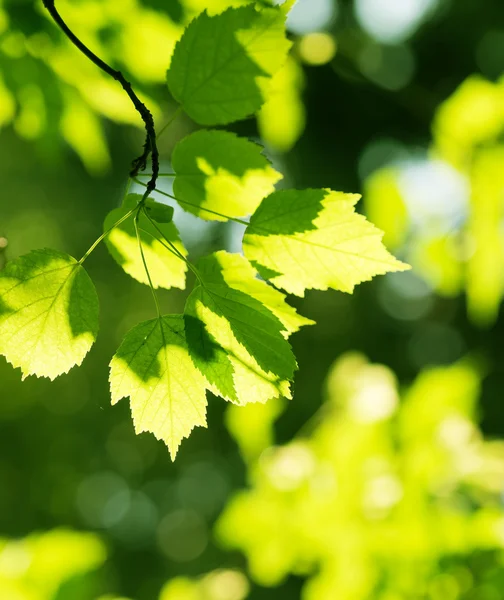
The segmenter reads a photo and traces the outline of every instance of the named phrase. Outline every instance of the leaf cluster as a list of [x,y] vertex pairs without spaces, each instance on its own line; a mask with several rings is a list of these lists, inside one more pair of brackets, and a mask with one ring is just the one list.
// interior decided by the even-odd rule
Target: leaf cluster
[[[82,264],[103,239],[113,258],[128,275],[151,288],[157,312],[156,318],[139,324],[128,332],[109,366],[112,403],[129,397],[136,432],[148,431],[166,442],[173,458],[181,442],[195,426],[206,426],[206,390],[238,405],[291,396],[291,383],[297,366],[288,337],[311,320],[301,316],[287,303],[285,292],[302,296],[307,289],[352,291],[356,285],[377,275],[408,268],[389,254],[381,242],[382,233],[354,210],[358,195],[320,189],[275,191],[275,185],[282,177],[264,155],[259,145],[220,129],[200,129],[178,142],[172,156],[173,195],[165,194],[185,210],[205,220],[236,221],[246,225],[242,255],[219,251],[192,264],[173,220],[173,207],[145,195],[127,194],[121,206],[105,217],[104,232],[79,261],[54,250],[37,250],[10,263],[0,274],[0,353],[24,374],[53,378],[80,364],[96,339],[98,330],[98,303],[96,291]],[[204,12],[192,21],[177,44],[167,76],[168,88],[180,107],[196,124],[208,127],[221,126],[255,114],[266,101],[272,76],[284,65],[291,44],[284,33],[288,3],[278,7],[250,4],[212,16]],[[194,272],[197,282],[181,315],[162,315],[155,289],[185,288],[188,268]]]

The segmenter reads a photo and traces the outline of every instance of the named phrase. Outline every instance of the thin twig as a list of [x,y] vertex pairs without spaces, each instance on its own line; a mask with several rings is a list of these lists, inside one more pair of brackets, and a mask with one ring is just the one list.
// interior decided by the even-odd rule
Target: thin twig
[[133,161],[130,176],[134,177],[146,168],[148,158],[151,153],[152,156],[152,175],[147,187],[145,198],[155,189],[159,168],[159,157],[154,120],[152,114],[142,101],[138,98],[131,85],[126,79],[120,71],[116,70],[111,67],[91,51],[68,27],[56,8],[55,4],[55,0],[43,0],[43,4],[48,11],[55,22],[70,41],[90,60],[103,71],[111,77],[120,83],[132,102],[144,122],[146,133],[146,137],[143,154]]

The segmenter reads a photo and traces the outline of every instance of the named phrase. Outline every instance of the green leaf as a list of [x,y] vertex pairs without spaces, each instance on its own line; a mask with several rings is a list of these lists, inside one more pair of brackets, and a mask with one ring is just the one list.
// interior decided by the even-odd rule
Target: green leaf
[[168,205],[157,202],[149,198],[148,197],[145,203],[145,208],[148,214],[152,219],[158,223],[171,223],[173,219],[174,211],[173,207]]
[[[154,288],[185,288],[186,263],[172,251],[166,243],[159,242],[160,235],[156,229],[143,214],[140,214],[139,223],[140,236],[146,261],[148,266]],[[117,227],[108,235],[105,241],[111,255],[126,273],[141,283],[148,284],[148,280],[142,260],[135,231],[133,216]],[[115,223],[135,206],[142,197],[137,194],[131,194],[126,197],[122,207],[111,211],[107,216],[104,222],[104,231],[110,229]],[[188,254],[180,240],[178,231],[173,223],[161,223],[157,226],[184,257]]]
[[274,191],[274,185],[283,177],[270,164],[268,160],[262,153],[263,147],[226,131],[208,131],[202,130],[190,135],[177,144],[172,155],[172,165],[176,173],[174,184],[174,193],[184,209],[204,219],[226,221],[226,218],[214,213],[221,213],[231,217],[242,217],[253,213],[264,197]]
[[295,190],[279,191],[265,198],[252,218],[245,234],[243,245],[245,254],[260,273],[274,284],[291,293],[302,296],[307,288],[325,290],[329,288],[351,293],[356,285],[377,275],[389,272],[408,270],[409,266],[399,261],[389,254],[381,242],[383,234],[361,215],[355,212],[354,207],[360,195],[314,189],[299,191]]
[[[262,369],[271,371],[284,379],[292,379],[296,364],[290,345],[282,333],[285,329],[279,319],[260,302],[238,290],[233,289],[226,285],[206,283],[202,286],[197,286],[189,297],[187,306],[189,313],[199,318],[204,322],[215,317],[219,320],[226,320],[235,338],[249,353],[257,362]],[[226,339],[226,335],[221,335],[218,331],[216,339],[218,343]]]
[[286,302],[286,296],[265,282],[256,278],[257,273],[245,257],[238,254],[231,254],[224,251],[220,251],[198,260],[198,270],[205,281],[225,284],[234,289],[253,297],[267,307],[281,322],[286,330],[282,333],[286,336],[298,331],[301,326],[315,324],[313,321],[298,314],[295,309]]
[[[200,260],[203,283],[194,290],[188,299],[185,311],[187,340],[193,361],[206,378],[211,391],[235,403],[264,402],[270,398],[282,396],[290,397],[289,383],[297,366],[290,346],[286,339],[288,330],[271,310],[255,298],[227,284],[224,279],[222,271],[214,264],[220,258],[225,261],[226,253],[220,253],[215,257]],[[242,264],[241,273],[245,274]],[[242,285],[247,286],[246,279]]]
[[72,256],[52,250],[45,249],[33,251],[7,264],[6,268],[0,272],[0,353],[15,367],[21,368],[23,379],[29,375],[35,375],[52,379],[69,371],[74,365],[80,365],[96,339],[99,325],[99,307],[95,287],[83,267]]
[[189,24],[175,48],[167,78],[169,88],[173,96],[193,120],[204,125],[226,124],[249,116],[257,111],[264,102],[264,93],[271,77],[284,63],[291,44],[285,37],[285,13],[277,8],[265,8],[258,10],[252,5],[229,9],[221,14],[210,17],[205,11]]
[[122,398],[129,397],[136,434],[147,430],[166,443],[173,460],[183,438],[188,437],[194,427],[199,426],[206,427],[206,395],[205,380],[195,367],[188,353],[184,330],[184,321],[182,315],[171,315],[141,323],[132,329],[125,337],[110,365],[110,380],[112,403],[116,404]]

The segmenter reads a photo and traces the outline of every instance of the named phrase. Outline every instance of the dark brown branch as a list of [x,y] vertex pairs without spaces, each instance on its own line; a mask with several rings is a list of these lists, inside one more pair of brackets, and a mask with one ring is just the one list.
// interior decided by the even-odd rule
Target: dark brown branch
[[152,176],[148,184],[145,197],[155,189],[159,170],[159,153],[157,147],[156,134],[154,120],[150,111],[141,101],[135,93],[131,85],[125,78],[121,72],[113,69],[106,63],[93,53],[68,27],[55,7],[55,0],[43,0],[43,4],[48,11],[55,22],[70,41],[90,60],[103,71],[111,77],[120,83],[132,102],[144,122],[146,133],[146,138],[143,154],[133,161],[130,176],[135,177],[141,170],[145,170],[150,153],[152,156]]

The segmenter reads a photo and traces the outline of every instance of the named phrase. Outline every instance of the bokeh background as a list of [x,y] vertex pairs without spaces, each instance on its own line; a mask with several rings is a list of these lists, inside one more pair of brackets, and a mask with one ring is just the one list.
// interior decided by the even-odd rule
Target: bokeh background
[[[7,600],[101,600],[125,597],[140,600],[294,600],[498,600],[504,597],[504,316],[500,308],[504,289],[504,6],[501,0],[299,0],[287,22],[294,45],[290,60],[274,80],[274,93],[257,118],[236,125],[234,131],[261,141],[289,187],[325,187],[364,194],[360,209],[385,232],[386,245],[414,268],[361,285],[352,296],[336,292],[310,292],[294,305],[317,323],[292,338],[299,365],[293,402],[236,408],[211,397],[208,429],[195,430],[172,464],[165,446],[146,433],[135,437],[127,401],[110,407],[107,364],[128,328],[154,314],[149,290],[123,274],[101,246],[86,264],[97,286],[101,304],[101,336],[82,367],[52,383],[30,377],[25,381],[0,357],[0,598]],[[0,264],[35,248],[52,247],[80,257],[100,233],[104,216],[121,202],[129,164],[142,145],[142,125],[121,89],[72,48],[33,0],[0,0]],[[151,107],[159,125],[167,122],[177,108],[163,83],[171,54],[185,24],[204,7],[215,13],[241,0],[58,0],[57,5],[71,27],[101,57],[123,70]],[[233,224],[203,223],[177,210],[176,221],[193,258],[221,248],[239,252],[242,230]],[[181,115],[159,143],[167,168],[172,147],[195,126]],[[165,312],[182,312],[186,292],[161,292]]]

